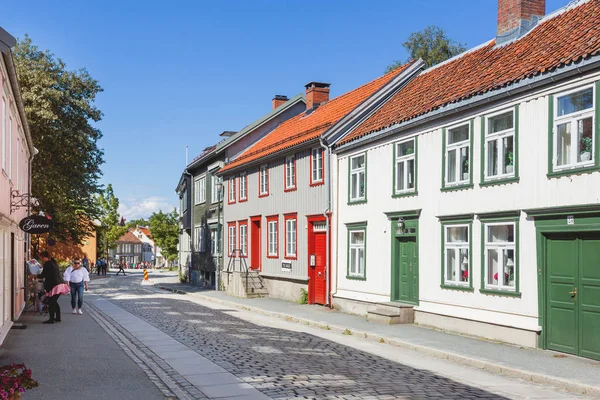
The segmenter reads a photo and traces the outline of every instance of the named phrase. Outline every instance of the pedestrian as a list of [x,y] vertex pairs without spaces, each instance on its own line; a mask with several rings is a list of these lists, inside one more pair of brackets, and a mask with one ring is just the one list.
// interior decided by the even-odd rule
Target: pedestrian
[[46,250],[40,253],[40,258],[43,263],[43,270],[39,277],[44,278],[44,287],[48,300],[48,304],[49,320],[42,322],[45,324],[52,324],[56,322],[61,322],[61,311],[58,302],[60,295],[66,292],[64,282],[57,263]]
[[126,276],[124,268],[125,267],[125,263],[121,260],[119,263],[119,270],[116,275],[118,276],[120,272],[123,272],[123,275]]
[[90,270],[89,267],[89,261],[87,257],[87,254],[84,253],[84,258],[81,260],[82,264],[82,265],[88,272],[88,274]]
[[88,283],[90,280],[88,270],[84,268],[79,258],[74,258],[72,266],[68,267],[64,274],[64,280],[69,282],[71,297],[71,305],[73,310],[72,313],[82,315],[83,296],[83,292],[88,290]]
[[108,262],[109,261],[103,258],[102,261],[102,275],[105,276],[107,275]]
[[102,268],[102,259],[98,259],[96,265],[97,275],[100,276]]

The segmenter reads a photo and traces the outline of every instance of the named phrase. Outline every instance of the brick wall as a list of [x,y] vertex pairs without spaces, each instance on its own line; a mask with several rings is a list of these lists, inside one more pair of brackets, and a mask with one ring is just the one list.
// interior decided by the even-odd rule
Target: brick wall
[[509,31],[519,26],[521,20],[531,20],[532,16],[543,16],[545,13],[545,0],[498,0],[498,20],[497,31],[498,35]]

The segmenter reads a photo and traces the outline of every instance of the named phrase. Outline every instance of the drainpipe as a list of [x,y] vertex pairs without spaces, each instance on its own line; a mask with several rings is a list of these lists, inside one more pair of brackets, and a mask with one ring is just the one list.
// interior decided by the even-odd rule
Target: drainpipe
[[331,277],[331,251],[330,247],[331,243],[330,224],[329,213],[331,209],[331,194],[330,189],[331,175],[330,171],[331,149],[324,143],[323,138],[320,138],[320,145],[324,150],[326,157],[324,161],[325,173],[325,187],[327,195],[327,205],[323,213],[326,219],[326,260],[327,264],[326,273],[326,306],[331,308],[331,303],[330,299],[331,291],[331,285],[330,281]]
[[[183,172],[184,176],[189,176],[191,184],[188,188],[186,184],[186,189],[188,192],[187,199],[191,199],[193,187],[193,176],[189,173],[187,167]],[[191,234],[190,236],[190,242],[188,247],[190,250],[190,261],[188,266],[187,275],[187,281],[191,283],[191,275],[193,254],[192,250],[191,241]],[[194,223],[193,222],[193,203],[194,202],[190,201],[188,207],[190,215],[190,224]],[[191,227],[190,231],[193,235],[193,230]],[[186,150],[187,152],[187,147]],[[187,163],[187,158],[186,161]]]

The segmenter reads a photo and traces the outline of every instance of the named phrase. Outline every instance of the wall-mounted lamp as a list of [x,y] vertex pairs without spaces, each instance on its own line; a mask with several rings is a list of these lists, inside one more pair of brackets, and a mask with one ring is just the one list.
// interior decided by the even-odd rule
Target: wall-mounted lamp
[[396,234],[404,234],[405,232],[405,222],[404,218],[400,217],[399,217],[397,221],[396,228]]

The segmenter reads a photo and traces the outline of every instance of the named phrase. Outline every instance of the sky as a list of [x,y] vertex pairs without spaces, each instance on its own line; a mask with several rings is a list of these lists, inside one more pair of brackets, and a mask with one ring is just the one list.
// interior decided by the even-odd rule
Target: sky
[[[409,57],[402,45],[411,33],[433,24],[443,28],[450,38],[471,48],[496,37],[497,0],[225,0],[218,1],[94,0],[12,1],[3,11],[0,26],[19,39],[28,34],[41,49],[48,49],[66,62],[68,70],[86,68],[105,90],[97,98],[96,104],[104,114],[97,126],[104,134],[98,145],[105,151],[102,184],[111,183],[120,202],[120,213],[128,219],[147,218],[157,210],[170,211],[179,204],[175,189],[186,163],[186,145],[190,161],[206,147],[220,140],[219,134],[226,130],[238,131],[271,110],[271,100],[275,94],[293,96],[304,91],[304,84],[310,81],[331,82],[331,98],[340,95],[382,75],[388,63]],[[548,13],[568,4],[570,0],[545,0]]]

